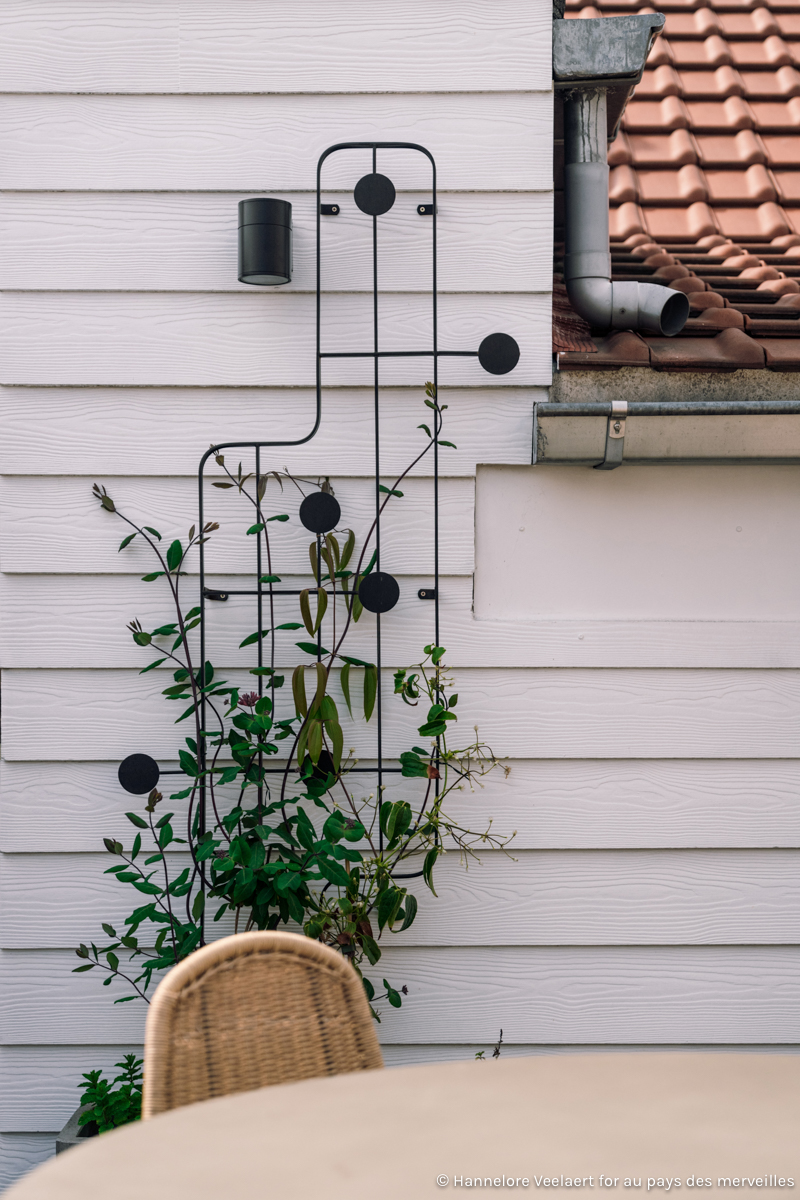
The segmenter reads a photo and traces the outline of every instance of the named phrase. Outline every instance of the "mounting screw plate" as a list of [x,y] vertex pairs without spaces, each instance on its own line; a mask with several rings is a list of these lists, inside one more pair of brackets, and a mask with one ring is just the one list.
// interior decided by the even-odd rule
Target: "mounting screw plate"
[[418,590],[418,598],[422,600],[435,600],[437,597],[437,592],[435,588],[422,588]]
[[434,213],[434,207],[432,203],[428,204],[422,203],[417,206],[417,213],[422,216],[432,216]]
[[340,214],[340,206],[337,204],[320,204],[320,211],[321,215],[336,216]]

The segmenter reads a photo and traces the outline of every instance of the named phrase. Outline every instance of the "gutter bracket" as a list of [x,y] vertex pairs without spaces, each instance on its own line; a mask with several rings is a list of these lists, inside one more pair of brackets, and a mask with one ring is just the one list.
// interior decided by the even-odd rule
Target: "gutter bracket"
[[608,417],[604,460],[596,465],[594,469],[605,470],[614,470],[622,464],[624,455],[624,444],[626,420],[628,405],[627,401],[613,400],[611,407],[611,415]]

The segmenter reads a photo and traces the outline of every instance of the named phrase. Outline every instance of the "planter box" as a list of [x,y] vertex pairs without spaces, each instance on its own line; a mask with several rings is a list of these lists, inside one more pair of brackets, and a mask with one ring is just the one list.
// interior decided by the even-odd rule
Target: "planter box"
[[56,1138],[55,1151],[58,1154],[79,1144],[87,1137],[97,1136],[97,1128],[95,1123],[91,1122],[81,1128],[78,1123],[80,1115],[90,1106],[86,1105],[78,1108],[70,1117]]

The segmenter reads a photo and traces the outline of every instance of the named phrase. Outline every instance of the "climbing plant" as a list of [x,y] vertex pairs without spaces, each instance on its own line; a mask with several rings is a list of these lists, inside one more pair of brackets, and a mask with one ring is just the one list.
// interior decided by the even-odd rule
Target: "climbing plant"
[[[374,519],[360,545],[353,529],[333,529],[314,538],[308,548],[312,585],[297,596],[297,620],[275,622],[281,528],[289,519],[284,488],[331,494],[330,482],[299,479],[285,471],[254,474],[231,469],[222,453],[214,456],[220,475],[211,482],[245,504],[252,516],[241,536],[262,538],[267,572],[260,577],[271,624],[245,636],[239,649],[254,648],[258,664],[247,668],[252,681],[220,677],[211,661],[197,662],[194,632],[202,618],[198,606],[185,608],[181,588],[197,549],[219,532],[219,522],[208,522],[166,545],[160,531],[132,520],[99,484],[92,491],[101,507],[128,527],[118,549],[122,553],[137,539],[149,546],[155,566],[142,580],[164,587],[172,609],[167,621],[151,630],[135,619],[126,627],[137,645],[156,654],[140,673],[170,668],[173,678],[161,695],[182,707],[175,724],[192,723],[177,757],[189,784],[167,798],[188,803],[181,825],[156,787],[140,810],[125,814],[136,831],[131,840],[104,839],[106,849],[117,861],[106,871],[138,894],[138,904],[120,926],[101,925],[110,943],[79,946],[77,972],[102,971],[105,985],[126,984],[116,1003],[147,997],[153,975],[181,961],[205,941],[215,923],[232,914],[235,931],[292,925],[343,953],[361,976],[376,1019],[380,1000],[398,1008],[407,989],[382,978],[382,992],[371,979],[388,938],[411,927],[420,901],[409,885],[415,877],[435,897],[436,864],[442,855],[455,852],[467,861],[480,847],[505,848],[510,838],[493,834],[490,821],[477,833],[448,814],[448,798],[502,765],[477,732],[463,745],[456,740],[458,699],[442,646],[426,644],[418,662],[394,673],[396,703],[419,709],[416,743],[398,755],[403,786],[362,789],[355,749],[345,749],[344,709],[355,727],[368,725],[374,716],[379,683],[377,665],[347,653],[347,640],[363,613],[359,590],[376,565]],[[391,486],[380,485],[380,511],[403,500],[402,481],[433,446],[452,446],[440,438],[444,409],[429,383],[424,400],[432,415],[420,425],[426,444]],[[296,647],[304,657],[288,679],[277,664],[276,632],[302,631]]]

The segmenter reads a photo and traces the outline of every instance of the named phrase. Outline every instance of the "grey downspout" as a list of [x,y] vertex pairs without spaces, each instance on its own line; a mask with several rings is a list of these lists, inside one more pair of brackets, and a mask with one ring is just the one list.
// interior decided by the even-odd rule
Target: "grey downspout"
[[[644,27],[642,16],[554,22],[554,77],[564,96],[565,210],[565,235],[564,278],[571,306],[596,330],[635,330],[670,337],[680,332],[689,316],[689,300],[683,292],[655,284],[631,282],[612,282],[609,236],[607,140],[608,136],[607,88],[639,82],[651,41],[651,26],[661,27],[664,18],[657,14]],[[624,61],[614,63],[620,33],[627,34]],[[604,35],[612,35],[612,26],[626,23],[609,45]],[[576,70],[575,56],[583,60]]]

